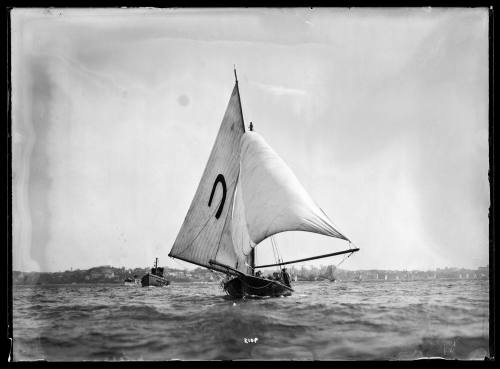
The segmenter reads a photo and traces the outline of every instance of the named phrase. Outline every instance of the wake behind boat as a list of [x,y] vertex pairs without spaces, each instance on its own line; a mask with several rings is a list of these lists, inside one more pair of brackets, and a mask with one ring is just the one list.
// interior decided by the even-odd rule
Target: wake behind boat
[[[249,295],[262,296],[285,296],[292,294],[291,278],[283,265],[359,251],[358,247],[352,249],[350,240],[334,228],[329,218],[310,197],[287,165],[259,135],[253,131],[253,124],[246,132],[243,118],[237,78],[235,70],[235,84],[215,142],[200,182],[184,221],[170,252],[169,256],[227,274],[222,288],[232,297],[239,298]],[[341,239],[349,242],[349,249],[328,254],[284,262],[280,259],[274,264],[255,266],[255,247],[263,241],[278,233],[286,231],[307,231]],[[276,266],[282,269],[272,278],[262,276],[256,269]]]

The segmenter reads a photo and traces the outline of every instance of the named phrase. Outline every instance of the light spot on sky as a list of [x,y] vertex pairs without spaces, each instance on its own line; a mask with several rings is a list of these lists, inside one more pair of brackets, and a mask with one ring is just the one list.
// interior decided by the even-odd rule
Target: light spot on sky
[[189,105],[190,99],[189,101],[189,97],[183,94],[178,97],[178,101],[181,106],[185,106]]

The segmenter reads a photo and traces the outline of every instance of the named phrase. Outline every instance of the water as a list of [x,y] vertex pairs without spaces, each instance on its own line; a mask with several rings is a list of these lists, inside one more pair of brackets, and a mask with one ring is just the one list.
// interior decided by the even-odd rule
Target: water
[[176,283],[163,288],[104,285],[16,286],[13,292],[14,361],[45,359],[51,361],[94,360],[253,360],[402,360],[426,357],[439,357],[459,359],[483,359],[488,353],[489,286],[487,280],[434,281],[399,282],[296,282],[293,296],[279,298],[232,300],[225,297],[218,284]]

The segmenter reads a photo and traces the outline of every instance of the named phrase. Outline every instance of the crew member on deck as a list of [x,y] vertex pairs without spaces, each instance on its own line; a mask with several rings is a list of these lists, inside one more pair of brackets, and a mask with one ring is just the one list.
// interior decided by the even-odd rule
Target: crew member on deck
[[249,125],[249,130],[252,131],[253,131],[253,125],[251,121]]
[[289,274],[286,269],[287,268],[283,268],[282,271],[282,276],[284,284],[289,287],[291,286],[291,279]]

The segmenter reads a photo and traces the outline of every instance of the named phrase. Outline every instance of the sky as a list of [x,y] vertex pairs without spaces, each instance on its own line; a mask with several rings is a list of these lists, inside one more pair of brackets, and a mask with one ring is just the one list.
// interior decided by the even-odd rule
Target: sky
[[[344,269],[432,269],[450,266],[472,268],[488,264],[490,186],[488,179],[488,8],[301,9],[108,9],[14,9],[11,14],[12,114],[12,241],[13,269],[27,271],[58,271],[106,265],[132,267],[150,266],[158,256],[160,264],[181,269],[196,266],[167,257],[189,207],[214,142],[234,84],[233,68],[236,64],[244,118],[287,163],[307,191],[343,234],[361,249],[342,264]],[[289,232],[275,236],[282,259],[293,260],[346,249],[345,241],[311,233]],[[257,245],[257,265],[274,261],[270,241]],[[296,265],[338,264],[343,256]]]

